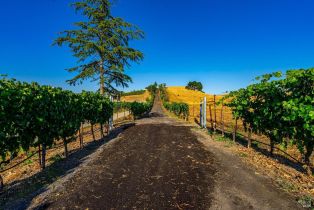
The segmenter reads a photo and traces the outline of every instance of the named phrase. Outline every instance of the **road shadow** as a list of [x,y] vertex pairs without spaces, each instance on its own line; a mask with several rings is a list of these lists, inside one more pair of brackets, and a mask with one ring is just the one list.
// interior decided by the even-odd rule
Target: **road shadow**
[[[283,150],[277,147],[273,149],[276,150],[280,152],[281,154],[276,153],[272,155],[270,154],[269,150],[270,144],[265,143],[256,139],[252,139],[252,143],[251,148],[260,153],[264,155],[273,159],[282,164],[290,167],[302,173],[306,173],[307,172],[305,168],[303,168],[303,164],[298,160]],[[243,135],[238,133],[236,137],[236,143],[243,146],[243,147],[247,147],[248,142],[246,137]],[[224,131],[225,135],[225,137],[231,140],[233,139],[233,133],[228,131]],[[214,131],[213,129],[209,128],[207,128],[208,132],[213,133]],[[217,128],[215,133],[221,133],[221,129]],[[312,168],[312,172],[314,172],[313,170]]]
[[61,178],[71,173],[85,161],[88,156],[96,151],[100,147],[115,138],[121,133],[127,129],[135,125],[135,123],[127,123],[116,128],[108,135],[105,138],[86,144],[83,149],[72,150],[69,155],[68,159],[61,159],[57,160],[50,165],[44,170],[37,173],[27,178],[17,181],[15,181],[5,186],[5,187],[0,193],[0,209],[26,209],[30,204],[33,198],[42,193],[47,191],[49,185]]
[[165,117],[165,115],[161,113],[155,112],[150,112],[148,115],[149,118],[161,117]]

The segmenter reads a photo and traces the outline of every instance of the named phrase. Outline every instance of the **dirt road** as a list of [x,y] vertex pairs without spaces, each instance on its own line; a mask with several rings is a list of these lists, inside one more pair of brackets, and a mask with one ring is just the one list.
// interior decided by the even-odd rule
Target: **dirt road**
[[273,186],[267,178],[258,176],[240,161],[230,154],[223,152],[223,149],[212,145],[210,139],[196,131],[190,126],[164,116],[160,102],[157,100],[149,118],[138,120],[136,125],[127,129],[118,137],[104,146],[97,154],[92,157],[88,163],[55,186],[50,188],[51,190],[35,198],[30,208],[45,209],[296,209],[300,208],[293,198]]

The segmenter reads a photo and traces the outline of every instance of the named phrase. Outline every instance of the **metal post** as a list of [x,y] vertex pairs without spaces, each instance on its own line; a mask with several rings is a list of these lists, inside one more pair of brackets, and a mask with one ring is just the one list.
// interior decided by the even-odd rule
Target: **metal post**
[[207,101],[205,96],[204,98],[204,102],[203,100],[204,103],[203,108],[204,106],[203,111],[203,128],[206,128],[206,115]]
[[213,103],[214,111],[214,133],[216,134],[217,125],[216,110],[216,95],[214,95],[214,105]]
[[203,115],[202,117],[203,110],[202,112],[202,107],[203,105],[201,100],[200,107],[200,124],[201,128],[202,126]]

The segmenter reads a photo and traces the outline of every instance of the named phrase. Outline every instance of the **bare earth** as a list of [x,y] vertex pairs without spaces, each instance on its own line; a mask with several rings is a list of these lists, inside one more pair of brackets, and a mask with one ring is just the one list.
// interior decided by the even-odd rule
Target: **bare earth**
[[115,139],[101,147],[96,153],[90,156],[89,161],[71,174],[51,186],[49,190],[33,199],[30,209],[224,209],[302,209],[293,197],[280,190],[272,184],[271,180],[258,174],[247,166],[235,155],[226,151],[202,131],[196,129],[192,126],[168,117],[164,116],[160,102],[156,100],[150,117],[136,121],[136,125],[125,130]]

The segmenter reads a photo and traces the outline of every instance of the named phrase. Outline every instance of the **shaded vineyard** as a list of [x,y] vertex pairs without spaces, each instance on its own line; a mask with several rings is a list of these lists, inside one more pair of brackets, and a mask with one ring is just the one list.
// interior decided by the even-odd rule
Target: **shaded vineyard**
[[97,126],[100,133],[100,138],[105,138],[105,133],[109,134],[109,123],[112,119],[113,113],[121,111],[121,109],[128,110],[133,116],[137,118],[150,110],[153,102],[141,103],[136,102],[128,103],[112,103],[108,98],[97,93],[84,91],[80,94],[58,88],[47,86],[43,86],[36,83],[32,83],[20,82],[14,79],[1,78],[0,83],[0,140],[1,168],[6,170],[5,166],[22,153],[26,153],[28,158],[36,154],[39,160],[38,162],[42,169],[46,168],[47,149],[51,148],[61,141],[63,145],[65,158],[69,153],[68,144],[78,138],[81,149],[84,143],[84,130],[86,131],[86,124],[90,124],[90,133],[94,142],[96,139],[95,126]]

